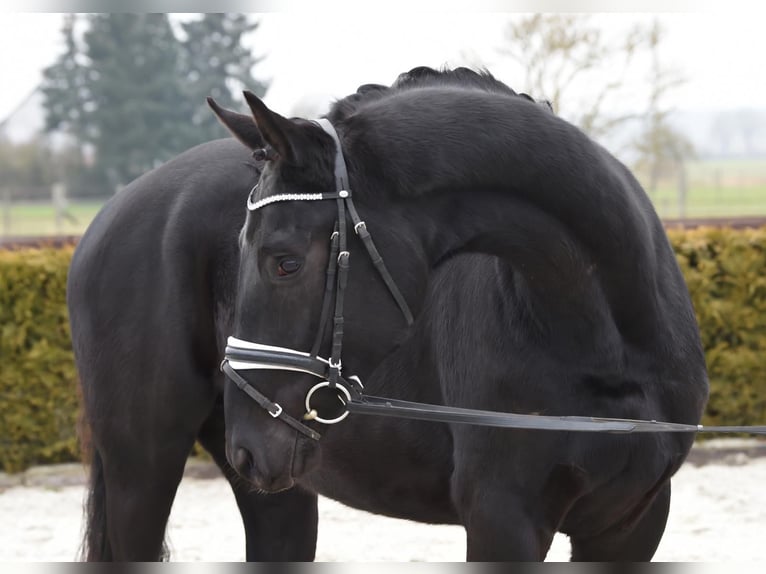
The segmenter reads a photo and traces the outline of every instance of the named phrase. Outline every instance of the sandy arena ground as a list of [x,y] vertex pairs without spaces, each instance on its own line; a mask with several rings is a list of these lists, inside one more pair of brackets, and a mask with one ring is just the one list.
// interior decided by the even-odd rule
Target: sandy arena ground
[[[689,460],[673,479],[673,495],[669,523],[654,560],[673,562],[764,562],[766,552],[766,442],[726,440],[695,448]],[[37,468],[16,476],[0,475],[0,562],[37,561],[71,561],[76,557],[82,525],[83,471],[77,464]],[[462,527],[427,525],[382,517],[351,509],[328,499],[320,499],[320,520],[317,561],[464,561],[465,537]],[[172,561],[240,561],[244,559],[244,536],[238,512],[228,485],[223,478],[194,478],[209,471],[209,467],[190,468],[179,489],[168,527],[168,538]],[[558,534],[548,555],[547,561],[566,561],[569,557],[569,543],[565,536]]]

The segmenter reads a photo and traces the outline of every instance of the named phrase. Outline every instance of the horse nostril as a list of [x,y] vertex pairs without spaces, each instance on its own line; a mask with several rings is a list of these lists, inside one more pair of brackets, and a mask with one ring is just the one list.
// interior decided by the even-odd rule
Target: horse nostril
[[246,476],[249,475],[253,464],[253,459],[251,453],[245,448],[240,447],[235,450],[233,462],[236,470],[241,474]]

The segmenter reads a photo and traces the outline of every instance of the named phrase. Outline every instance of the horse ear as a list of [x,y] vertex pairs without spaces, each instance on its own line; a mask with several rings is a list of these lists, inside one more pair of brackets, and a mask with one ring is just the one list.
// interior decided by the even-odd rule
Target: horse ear
[[270,110],[256,95],[249,91],[244,91],[244,96],[252,112],[256,124],[265,141],[288,163],[299,164],[299,144],[302,135],[295,125],[288,119]]
[[252,150],[264,148],[265,144],[264,140],[255,123],[251,116],[237,113],[219,106],[211,96],[206,99],[208,104],[219,120],[239,141]]

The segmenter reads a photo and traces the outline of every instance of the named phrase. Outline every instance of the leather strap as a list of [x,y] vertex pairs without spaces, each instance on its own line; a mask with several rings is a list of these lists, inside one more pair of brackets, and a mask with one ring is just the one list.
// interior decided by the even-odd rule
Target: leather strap
[[[341,371],[342,344],[344,331],[344,321],[343,312],[348,275],[350,254],[347,249],[345,198],[337,199],[338,218],[336,224],[338,229],[339,251],[337,259],[337,278],[333,319],[332,338],[328,379],[330,388],[335,388]],[[341,155],[339,151],[336,155],[336,161],[343,163],[342,157],[339,161],[337,156]]]
[[340,204],[344,201],[353,223],[355,231],[362,241],[374,265],[390,292],[405,318],[409,327],[414,323],[414,318],[404,298],[388,270],[373,241],[364,221],[362,221],[353,203],[349,186],[350,184],[344,157],[338,135],[333,125],[326,118],[319,118],[316,122],[327,133],[331,136],[336,146],[335,163],[335,169],[336,187],[338,191],[348,191],[347,197],[338,200],[338,217],[342,227],[340,252],[346,251],[345,216],[344,206]]
[[340,142],[336,130],[330,121],[324,118],[318,118],[315,122],[327,133],[332,137],[336,146],[335,163],[335,170],[336,188],[338,191],[343,190],[349,190],[349,181],[347,169]]
[[[228,345],[225,349],[225,358],[224,363],[230,362],[247,364],[249,366],[228,366],[234,370],[241,369],[245,370],[252,369],[275,369],[301,372],[311,374],[320,379],[327,380],[329,373],[328,361],[317,357],[310,356],[306,353],[272,349],[250,349]],[[348,389],[352,396],[360,398],[362,389],[361,384],[353,377],[345,378],[339,375],[338,382]]]
[[349,213],[354,224],[354,228],[356,233],[362,241],[374,265],[400,309],[409,327],[415,322],[413,316],[404,298],[388,270],[373,241],[364,221],[362,221],[356,210],[350,195],[346,201]]
[[280,405],[269,400],[266,396],[259,392],[243,378],[229,365],[228,360],[225,359],[220,367],[230,379],[244,392],[260,406],[269,412],[272,417],[278,418],[306,436],[317,441],[321,438],[321,434],[300,422],[286,413]]
[[584,432],[630,433],[641,432],[672,432],[695,433],[705,432],[766,434],[766,426],[709,426],[653,421],[579,416],[551,416],[509,413],[452,407],[405,401],[367,395],[363,395],[359,398],[354,398],[346,404],[349,412],[358,414],[375,415],[409,419],[450,423],[459,423],[508,428]]
[[310,353],[312,357],[317,357],[321,349],[321,345],[330,311],[330,307],[334,298],[334,292],[337,268],[337,262],[339,251],[339,238],[338,225],[336,221],[333,233],[331,236],[331,246],[326,275],[325,292],[323,298],[323,302],[318,331]]

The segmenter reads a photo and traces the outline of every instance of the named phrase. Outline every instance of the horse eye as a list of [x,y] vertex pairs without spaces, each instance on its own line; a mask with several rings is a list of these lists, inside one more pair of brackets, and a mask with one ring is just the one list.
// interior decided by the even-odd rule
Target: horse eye
[[285,276],[296,272],[301,268],[301,264],[300,260],[287,258],[280,261],[278,267],[277,272],[278,276]]

